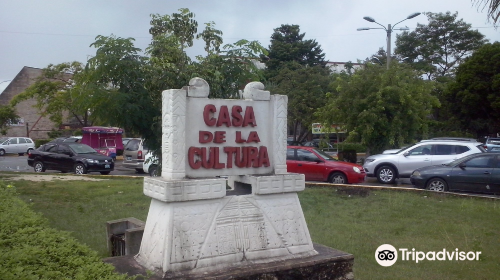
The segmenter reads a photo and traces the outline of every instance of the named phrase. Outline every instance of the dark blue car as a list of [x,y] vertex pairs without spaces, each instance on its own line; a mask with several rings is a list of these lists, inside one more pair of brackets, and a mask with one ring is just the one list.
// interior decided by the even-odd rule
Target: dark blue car
[[479,153],[470,155],[447,164],[425,167],[415,170],[410,177],[411,183],[417,187],[435,191],[465,191],[491,193],[500,194],[500,153],[495,152],[489,153]]

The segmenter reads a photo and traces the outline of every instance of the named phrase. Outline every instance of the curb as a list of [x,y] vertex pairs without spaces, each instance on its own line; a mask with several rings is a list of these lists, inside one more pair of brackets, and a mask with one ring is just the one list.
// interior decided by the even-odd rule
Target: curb
[[340,184],[318,183],[310,183],[306,182],[305,186],[314,187],[319,187],[342,188],[346,188],[374,190],[392,190],[413,192],[417,192],[430,194],[445,195],[455,196],[459,197],[478,198],[482,198],[494,200],[500,200],[500,196],[490,196],[479,194],[467,194],[452,192],[441,192],[431,191],[424,189],[413,188],[403,187],[394,187],[374,186],[347,184]]

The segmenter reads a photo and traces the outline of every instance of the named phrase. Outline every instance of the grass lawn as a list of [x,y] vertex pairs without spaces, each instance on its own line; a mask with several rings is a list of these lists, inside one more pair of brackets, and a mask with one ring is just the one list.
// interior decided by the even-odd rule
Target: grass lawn
[[[354,254],[355,258],[354,273],[356,279],[500,279],[500,201],[477,198],[466,198],[421,192],[388,191],[380,190],[349,194],[340,188],[308,188],[299,194],[300,199],[313,242]],[[131,217],[146,221],[150,199],[142,194],[143,178],[117,178],[98,182],[76,181],[54,181],[48,182],[12,181],[23,199],[30,203],[35,211],[42,212],[53,227],[72,232],[75,237],[95,250],[103,257],[107,257],[105,222],[116,219]],[[413,261],[401,261],[401,256],[392,267],[383,267],[377,264],[374,257],[377,247],[387,243],[399,248],[420,251],[456,251],[482,251],[480,261],[424,261],[417,263]],[[9,182],[8,176],[0,172],[0,179]]]

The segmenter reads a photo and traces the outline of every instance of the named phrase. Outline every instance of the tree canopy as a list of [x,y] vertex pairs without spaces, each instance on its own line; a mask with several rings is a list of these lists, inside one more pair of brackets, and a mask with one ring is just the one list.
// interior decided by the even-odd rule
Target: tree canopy
[[[11,105],[14,106],[22,101],[33,98],[37,101],[36,107],[42,116],[48,116],[50,120],[59,125],[67,118],[73,119],[81,125],[86,126],[93,124],[93,118],[90,113],[90,104],[88,104],[88,92],[82,92],[78,86],[79,78],[84,66],[79,62],[72,62],[68,63],[63,63],[55,65],[51,64],[42,70],[42,74],[36,79],[34,83],[23,92],[15,96],[11,101]],[[64,115],[69,113],[69,116]]]
[[15,112],[14,108],[11,106],[0,106],[0,134],[2,135],[6,135],[10,124],[17,122],[19,118],[19,117]]
[[330,81],[328,69],[320,66],[312,66],[314,67],[303,66],[298,63],[289,63],[278,71],[277,75],[271,78],[271,83],[275,86],[269,87],[273,94],[280,94],[288,96],[288,125],[296,140],[300,142],[305,140],[306,136],[311,132],[311,126],[315,119],[314,112],[324,104],[326,94],[328,90],[328,85]]
[[410,64],[416,69],[424,71],[429,79],[434,79],[446,76],[453,76],[456,68],[467,56],[487,42],[483,35],[476,30],[472,30],[472,26],[461,19],[457,19],[458,13],[434,13],[428,12],[424,14],[428,17],[429,23],[426,25],[422,24],[418,24],[415,31],[407,32],[397,35],[395,52],[401,59]]
[[427,129],[428,117],[433,106],[439,106],[439,101],[430,94],[432,87],[432,82],[423,80],[419,77],[419,73],[400,63],[394,63],[388,71],[383,65],[371,64],[366,64],[365,68],[358,70],[351,75],[344,74],[338,75],[335,81],[330,86],[331,90],[326,101],[326,105],[319,109],[317,115],[326,126],[342,123],[350,134],[348,140],[360,142],[368,147],[368,153],[377,153],[388,147],[399,147],[403,144],[413,142],[417,137],[426,135]]
[[265,62],[269,74],[266,76],[270,77],[275,76],[277,71],[281,68],[286,67],[285,65],[290,62],[295,62],[301,65],[313,66],[318,65],[323,67],[326,65],[325,56],[321,47],[315,40],[304,40],[305,33],[300,34],[300,27],[297,25],[292,25],[284,24],[279,27],[274,29],[274,32],[271,36],[271,44],[269,47],[269,52]]
[[497,23],[499,18],[500,18],[500,0],[472,0],[472,1],[476,6],[481,7],[482,5],[482,10],[487,9],[487,14],[488,20],[490,20],[495,24]]
[[450,84],[445,94],[445,99],[448,105],[447,107],[464,128],[476,134],[477,138],[490,134],[495,134],[500,132],[500,43],[496,42],[492,44],[486,44],[469,57],[458,67],[456,75],[456,80]]
[[[151,15],[151,24],[150,33],[153,38],[144,53],[134,45],[134,39],[99,35],[91,45],[97,49],[95,55],[89,59],[85,65],[80,63],[65,63],[58,65],[49,65],[36,83],[22,94],[17,101],[33,97],[38,101],[36,106],[53,119],[61,120],[61,113],[67,111],[80,118],[91,122],[95,125],[110,125],[124,128],[127,134],[143,137],[152,149],[159,151],[161,144],[161,94],[163,90],[181,88],[188,85],[190,78],[201,77],[209,83],[211,90],[210,98],[234,98],[239,97],[238,93],[249,81],[261,79],[262,73],[253,62],[263,54],[267,54],[266,50],[256,41],[241,40],[233,44],[227,44],[222,47],[222,31],[216,30],[214,21],[207,23],[205,30],[197,34],[197,22],[194,14],[187,9],[181,9],[171,15]],[[199,56],[194,62],[186,53],[186,49],[193,46],[195,38],[204,40],[208,56]]]

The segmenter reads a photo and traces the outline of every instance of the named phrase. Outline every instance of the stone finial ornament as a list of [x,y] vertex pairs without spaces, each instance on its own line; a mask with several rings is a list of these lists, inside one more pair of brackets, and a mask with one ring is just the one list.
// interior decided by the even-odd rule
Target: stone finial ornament
[[187,96],[192,97],[203,98],[207,98],[209,95],[210,87],[208,83],[203,79],[198,77],[194,77],[196,78],[192,78],[189,82],[189,86],[185,88],[187,88]]
[[260,82],[251,82],[246,85],[244,89],[243,94],[244,99],[251,99],[256,101],[259,100],[261,101],[270,100],[270,92],[264,90],[264,85]]

